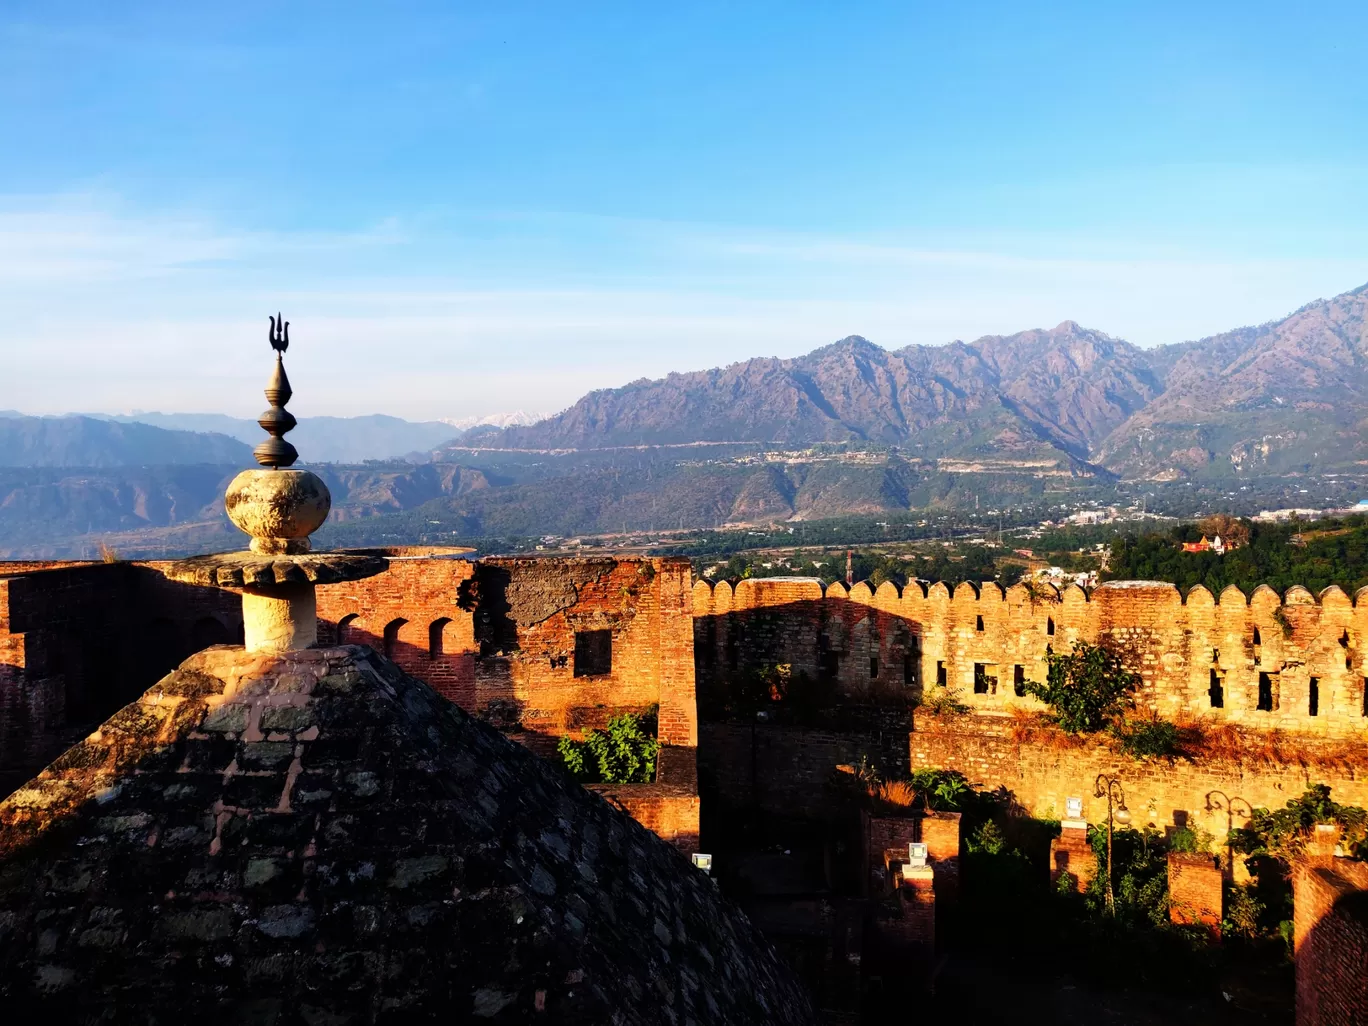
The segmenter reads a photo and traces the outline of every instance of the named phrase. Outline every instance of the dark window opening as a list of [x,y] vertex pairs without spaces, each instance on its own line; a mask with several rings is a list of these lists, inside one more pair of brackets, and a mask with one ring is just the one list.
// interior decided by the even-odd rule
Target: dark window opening
[[1052,617],[1047,617],[1046,628],[1046,632],[1047,636],[1054,636],[1055,632],[1055,623]]
[[944,661],[937,661],[937,677],[936,682],[938,686],[946,686],[948,682],[947,669]]
[[429,627],[429,658],[434,660],[444,656],[444,632],[447,625],[451,623],[451,618],[439,618],[431,623]]
[[612,670],[612,631],[600,630],[576,632],[573,675],[577,677],[609,674]]
[[996,678],[988,674],[988,664],[980,663],[974,663],[974,694],[981,694],[996,693]]
[[230,637],[228,629],[216,617],[205,617],[195,621],[191,628],[191,645],[196,652],[215,645],[229,644]]
[[980,632],[984,631],[984,621],[982,616],[978,615],[976,618],[976,631]]
[[397,618],[387,624],[384,629],[383,640],[384,657],[393,660],[396,656],[398,650],[400,630],[409,622],[404,618]]
[[821,653],[819,660],[820,669],[825,679],[830,680],[836,679],[839,675],[839,653],[829,651]]
[[1021,664],[1014,667],[1014,679],[1013,683],[1014,693],[1016,697],[1025,697],[1026,693],[1024,668]]
[[1223,708],[1224,702],[1224,690],[1221,675],[1217,670],[1213,669],[1210,673],[1209,693],[1210,705],[1211,708]]
[[913,654],[906,654],[903,660],[903,674],[904,684],[909,685],[915,683],[915,666]]
[[1308,713],[1311,716],[1318,716],[1319,700],[1319,678],[1315,677],[1311,677],[1309,682]]
[[870,679],[878,679],[879,661],[877,657],[870,657],[869,662],[869,673]]
[[346,614],[338,622],[336,630],[337,645],[347,645],[356,643],[351,637],[354,631],[353,625],[354,621],[358,619],[359,614]]
[[1257,627],[1253,629],[1252,641],[1253,647],[1253,659],[1255,666],[1261,662],[1261,637],[1259,629]]
[[1219,664],[1220,656],[1219,649],[1213,648],[1212,652],[1212,656],[1211,660],[1213,664]]
[[1258,679],[1258,695],[1257,710],[1270,712],[1275,710],[1276,704],[1272,678],[1268,672],[1260,672]]

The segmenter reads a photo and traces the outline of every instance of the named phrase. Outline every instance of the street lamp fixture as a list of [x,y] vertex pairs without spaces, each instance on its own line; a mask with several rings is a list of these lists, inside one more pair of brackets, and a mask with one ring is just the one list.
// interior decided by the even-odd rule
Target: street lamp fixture
[[1233,875],[1234,870],[1232,837],[1233,829],[1233,816],[1236,811],[1236,806],[1243,806],[1243,810],[1240,814],[1247,819],[1252,817],[1253,809],[1245,799],[1238,797],[1231,797],[1219,790],[1212,790],[1205,795],[1207,812],[1225,811],[1227,818],[1226,845],[1226,870]]
[[1108,914],[1114,916],[1115,909],[1113,883],[1113,835],[1114,823],[1124,827],[1131,822],[1131,815],[1125,804],[1125,796],[1119,779],[1098,774],[1095,783],[1094,797],[1107,799],[1107,851],[1105,892]]

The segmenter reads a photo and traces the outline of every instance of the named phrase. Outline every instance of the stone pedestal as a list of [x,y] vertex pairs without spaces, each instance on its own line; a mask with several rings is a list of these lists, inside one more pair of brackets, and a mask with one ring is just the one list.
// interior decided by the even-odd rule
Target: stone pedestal
[[1097,874],[1097,860],[1087,837],[1088,825],[1084,820],[1064,820],[1061,824],[1061,835],[1051,842],[1050,854],[1051,862],[1051,882],[1059,887],[1060,878],[1067,878],[1071,889],[1079,893],[1084,892]]
[[273,556],[247,552],[194,557],[174,563],[164,571],[170,579],[205,586],[241,589],[243,597],[244,641],[247,652],[278,653],[306,649],[318,643],[315,585],[362,579],[382,572],[388,564],[383,557],[332,553],[315,553]]
[[286,652],[312,647],[317,641],[317,620],[315,586],[309,582],[263,588],[244,589],[242,600],[243,606],[244,644],[247,652]]
[[1215,856],[1184,853],[1170,853],[1167,858],[1168,866],[1168,888],[1170,900],[1170,921],[1176,924],[1201,926],[1215,937],[1219,937],[1223,910],[1223,877]]

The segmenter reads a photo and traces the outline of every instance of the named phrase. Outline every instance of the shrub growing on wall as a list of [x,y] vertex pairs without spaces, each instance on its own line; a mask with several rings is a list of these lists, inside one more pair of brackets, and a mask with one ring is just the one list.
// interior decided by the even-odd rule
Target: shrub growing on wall
[[589,732],[582,741],[563,736],[558,743],[558,749],[568,769],[580,781],[586,783],[648,783],[654,781],[660,742],[648,732],[645,717],[627,714],[610,718],[606,729],[596,729]]
[[1050,654],[1047,682],[1043,684],[1027,680],[1024,689],[1050,706],[1054,717],[1064,730],[1075,733],[1090,733],[1103,729],[1130,701],[1130,697],[1142,682],[1140,676],[1126,668],[1117,654],[1102,647],[1079,641],[1068,655]]

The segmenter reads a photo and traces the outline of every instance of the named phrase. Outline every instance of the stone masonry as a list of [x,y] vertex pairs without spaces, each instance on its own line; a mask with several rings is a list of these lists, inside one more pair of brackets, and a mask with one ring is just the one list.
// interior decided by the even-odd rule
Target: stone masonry
[[156,1021],[367,1023],[481,1022],[810,1024],[816,1017],[800,984],[754,927],[677,851],[551,766],[362,646],[320,647],[274,655],[224,646],[196,654],[0,804],[0,1001],[13,1021]]

